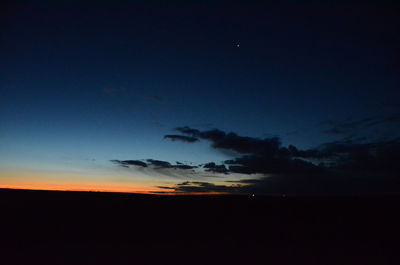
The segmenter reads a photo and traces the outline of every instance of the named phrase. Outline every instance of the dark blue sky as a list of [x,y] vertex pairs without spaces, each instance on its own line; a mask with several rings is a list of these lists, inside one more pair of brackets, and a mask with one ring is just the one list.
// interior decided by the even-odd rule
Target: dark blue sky
[[[1,104],[0,109],[0,167],[5,185],[12,186],[13,179],[8,177],[10,173],[49,170],[53,173],[73,171],[80,176],[109,174],[107,181],[113,182],[128,174],[129,184],[135,186],[135,168],[117,168],[110,160],[125,160],[156,159],[173,163],[177,161],[199,164],[212,161],[219,163],[239,155],[236,149],[212,148],[206,140],[191,144],[163,139],[165,134],[175,134],[173,128],[187,126],[204,131],[216,129],[256,138],[280,137],[283,147],[291,144],[303,150],[315,148],[325,143],[346,139],[366,143],[396,139],[399,135],[400,66],[398,6],[385,4],[332,4],[326,5],[296,4],[274,5],[250,4],[203,4],[185,3],[165,4],[154,2],[83,4],[63,2],[64,4],[45,3],[4,5],[1,22],[0,41],[1,64],[0,73]],[[158,175],[152,179],[163,184],[164,178]],[[95,176],[87,182],[97,182]],[[186,172],[179,180],[185,180]]]

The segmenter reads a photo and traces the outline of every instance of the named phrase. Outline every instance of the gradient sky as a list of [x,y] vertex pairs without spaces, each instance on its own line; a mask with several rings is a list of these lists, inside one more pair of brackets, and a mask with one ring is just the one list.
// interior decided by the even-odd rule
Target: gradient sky
[[386,4],[329,4],[323,5],[299,4],[271,5],[234,3],[204,4],[181,2],[166,4],[155,2],[103,2],[97,5],[92,1],[81,3],[64,1],[61,5],[48,2],[2,4],[0,35],[0,187],[147,192],[160,192],[173,190],[174,185],[185,183],[205,188],[211,185],[224,187],[233,181],[252,180],[269,176],[266,172],[220,174],[197,168],[194,172],[185,170],[118,165],[113,161],[153,159],[189,165],[197,165],[211,162],[222,163],[239,155],[236,149],[212,147],[207,139],[191,143],[166,140],[163,135],[178,133],[173,128],[187,126],[204,132],[214,129],[259,139],[279,137],[283,147],[291,144],[302,150],[309,150],[328,143],[351,139],[353,144],[390,141],[399,137],[400,67],[399,6]]

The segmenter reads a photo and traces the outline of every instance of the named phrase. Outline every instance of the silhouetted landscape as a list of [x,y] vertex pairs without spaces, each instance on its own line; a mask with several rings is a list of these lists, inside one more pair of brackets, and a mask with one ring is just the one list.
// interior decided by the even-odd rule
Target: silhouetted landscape
[[0,194],[1,222],[2,232],[1,238],[2,260],[7,260],[6,264],[117,264],[121,263],[144,264],[215,264],[226,263],[255,264],[318,264],[396,264],[394,259],[397,255],[400,232],[398,210],[400,197],[302,197],[232,196],[166,196],[113,193],[16,190],[1,189]]

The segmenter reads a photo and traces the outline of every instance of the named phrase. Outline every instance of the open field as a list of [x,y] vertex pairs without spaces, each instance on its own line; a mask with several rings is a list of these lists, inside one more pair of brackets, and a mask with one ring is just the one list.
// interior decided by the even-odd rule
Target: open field
[[127,262],[131,264],[216,264],[233,262],[243,264],[266,264],[271,261],[275,264],[398,264],[395,260],[399,244],[400,234],[398,213],[400,198],[393,197],[355,198],[345,197],[293,198],[230,196],[161,196],[109,193],[4,190],[0,190],[1,228],[1,249],[3,264],[120,264]]

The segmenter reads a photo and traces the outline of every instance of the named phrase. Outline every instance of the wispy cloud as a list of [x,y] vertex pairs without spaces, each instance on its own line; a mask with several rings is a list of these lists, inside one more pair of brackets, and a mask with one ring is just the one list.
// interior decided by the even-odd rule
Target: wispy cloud
[[174,141],[178,141],[187,142],[191,143],[199,141],[199,139],[195,137],[179,135],[166,135],[165,134],[164,139],[168,139]]
[[361,119],[355,120],[336,121],[332,120],[325,121],[320,123],[323,126],[329,127],[323,131],[325,133],[338,135],[342,135],[351,134],[357,132],[357,131],[374,127],[381,125],[384,125],[392,123],[400,123],[400,113],[394,113],[381,117],[369,117]]

